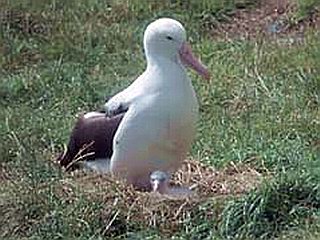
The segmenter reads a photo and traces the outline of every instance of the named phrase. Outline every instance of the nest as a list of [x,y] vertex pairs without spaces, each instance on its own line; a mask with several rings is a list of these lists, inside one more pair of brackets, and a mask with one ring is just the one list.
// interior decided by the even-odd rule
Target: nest
[[[220,171],[203,164],[196,160],[185,160],[183,165],[173,176],[171,182],[172,186],[179,186],[190,187],[194,193],[188,197],[180,198],[176,198],[166,195],[139,191],[124,182],[123,180],[110,175],[101,175],[79,171],[70,175],[64,180],[63,189],[67,193],[69,184],[76,185],[87,196],[93,201],[102,201],[105,207],[101,213],[101,218],[104,222],[105,228],[102,230],[104,235],[112,236],[122,228],[127,228],[123,232],[130,228],[130,223],[134,223],[140,227],[150,227],[155,228],[165,234],[171,234],[179,230],[185,223],[193,218],[193,215],[199,214],[199,210],[203,204],[206,204],[212,200],[221,199],[231,196],[242,194],[258,186],[262,179],[262,175],[258,172],[248,166],[232,166]],[[209,219],[217,215],[216,210],[213,205],[209,211],[205,211],[202,216]]]

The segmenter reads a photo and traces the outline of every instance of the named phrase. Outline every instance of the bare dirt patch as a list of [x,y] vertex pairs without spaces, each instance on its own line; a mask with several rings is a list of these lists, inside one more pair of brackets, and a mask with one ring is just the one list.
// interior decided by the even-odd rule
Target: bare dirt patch
[[298,10],[297,4],[289,0],[261,0],[255,7],[242,9],[237,9],[232,16],[228,18],[226,22],[218,24],[212,29],[211,33],[214,38],[230,39],[237,38],[252,39],[263,36],[264,37],[286,37],[291,36],[290,41],[297,41],[301,40],[308,29],[320,29],[320,13],[319,9],[315,8],[314,11],[309,13],[308,16],[302,19],[294,19],[294,15]]

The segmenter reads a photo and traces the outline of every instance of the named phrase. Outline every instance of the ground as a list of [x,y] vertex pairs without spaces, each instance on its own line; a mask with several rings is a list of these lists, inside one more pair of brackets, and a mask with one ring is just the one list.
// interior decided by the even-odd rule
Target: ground
[[[3,0],[0,12],[0,122],[1,155],[0,170],[0,236],[5,239],[233,239],[320,239],[320,188],[319,184],[320,162],[320,79],[319,4],[317,0],[290,0],[267,1],[262,0],[210,1],[165,1],[159,2],[137,1],[66,1],[36,0],[25,2]],[[190,153],[183,166],[172,179],[172,184],[191,186],[197,195],[188,199],[173,199],[137,191],[116,178],[80,172],[65,173],[54,160],[66,143],[75,120],[80,113],[101,108],[105,98],[124,88],[142,72],[145,66],[141,41],[146,24],[161,16],[170,16],[183,22],[187,29],[189,40],[197,53],[208,66],[212,74],[210,81],[201,81],[194,73],[190,72],[200,105],[200,115],[197,138]]]

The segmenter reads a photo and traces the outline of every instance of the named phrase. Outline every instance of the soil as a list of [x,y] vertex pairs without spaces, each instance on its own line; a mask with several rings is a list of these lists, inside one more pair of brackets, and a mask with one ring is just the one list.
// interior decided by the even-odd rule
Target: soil
[[211,32],[214,39],[232,39],[236,38],[245,39],[254,39],[258,37],[277,38],[287,38],[291,41],[298,41],[302,39],[307,30],[311,29],[320,30],[320,9],[316,8],[306,16],[300,19],[296,19],[297,13],[297,6],[291,0],[260,0],[256,6],[250,8],[238,9],[224,22],[215,25]]

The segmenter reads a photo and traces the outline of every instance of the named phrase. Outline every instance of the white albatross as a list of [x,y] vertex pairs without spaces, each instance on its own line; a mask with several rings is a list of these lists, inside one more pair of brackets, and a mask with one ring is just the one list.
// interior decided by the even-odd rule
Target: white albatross
[[[105,105],[106,114],[94,112],[87,113],[79,119],[72,133],[66,154],[61,157],[64,167],[72,160],[64,156],[75,156],[75,152],[80,151],[80,145],[84,142],[101,143],[93,147],[93,152],[106,152],[84,162],[84,167],[102,173],[110,172],[122,176],[130,183],[138,187],[150,187],[150,174],[157,170],[166,172],[170,174],[180,167],[190,148],[195,135],[195,130],[198,113],[198,102],[191,81],[187,75],[186,66],[191,67],[203,77],[209,79],[209,72],[193,55],[190,47],[186,40],[186,31],[179,21],[167,18],[161,18],[149,24],[144,33],[144,47],[147,63],[147,68],[131,85],[111,98]],[[70,155],[71,147],[74,152]]]

